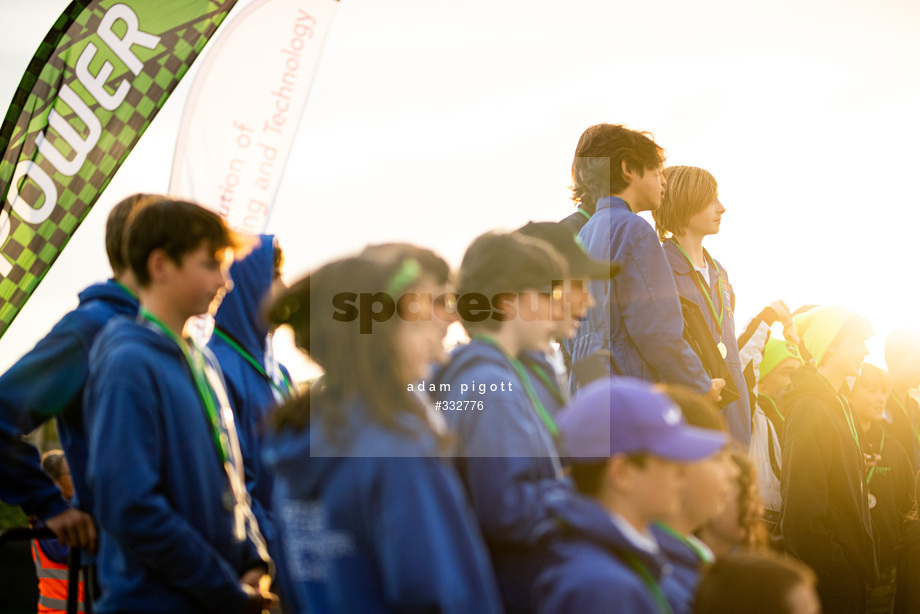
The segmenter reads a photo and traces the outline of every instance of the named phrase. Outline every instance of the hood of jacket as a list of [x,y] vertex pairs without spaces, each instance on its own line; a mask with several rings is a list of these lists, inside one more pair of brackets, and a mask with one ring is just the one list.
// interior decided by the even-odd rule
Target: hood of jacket
[[94,284],[86,288],[78,294],[80,306],[88,306],[96,302],[104,302],[113,308],[116,312],[126,314],[136,314],[139,308],[138,300],[123,286],[112,279],[105,282]]
[[489,365],[495,365],[504,370],[511,370],[511,366],[507,358],[500,349],[488,343],[474,339],[468,343],[455,348],[452,352],[446,364],[435,368],[431,378],[433,384],[438,385],[442,383],[455,381],[458,375],[467,369]]
[[289,498],[315,499],[331,475],[351,458],[440,457],[441,453],[428,425],[417,415],[402,411],[397,417],[400,427],[398,431],[383,425],[370,414],[367,404],[359,400],[353,400],[334,410],[338,415],[344,416],[345,422],[332,434],[323,423],[321,410],[311,409],[311,425],[297,432],[287,429],[271,431],[264,436],[262,447],[262,458],[269,470],[289,485]]
[[260,314],[260,306],[271,290],[273,279],[274,247],[272,235],[259,235],[260,243],[244,258],[234,262],[230,269],[230,274],[233,284],[233,290],[225,295],[215,317],[215,326],[231,337],[255,358],[261,362],[264,357],[266,336],[269,331]]
[[561,524],[563,538],[573,538],[586,541],[617,553],[630,552],[640,560],[657,581],[665,574],[666,563],[661,552],[653,554],[635,547],[622,533],[612,521],[610,512],[584,495],[560,498],[552,504],[552,510],[557,522]]
[[101,363],[113,351],[118,351],[127,344],[142,346],[146,354],[160,354],[173,357],[180,360],[184,365],[185,359],[178,345],[164,334],[143,323],[143,319],[116,318],[106,325],[99,334],[90,354],[90,361],[94,364]]
[[830,384],[817,371],[812,365],[806,365],[790,373],[791,385],[783,392],[782,399],[783,407],[786,412],[793,410],[798,400],[805,398],[817,398],[829,405],[838,405],[839,401]]

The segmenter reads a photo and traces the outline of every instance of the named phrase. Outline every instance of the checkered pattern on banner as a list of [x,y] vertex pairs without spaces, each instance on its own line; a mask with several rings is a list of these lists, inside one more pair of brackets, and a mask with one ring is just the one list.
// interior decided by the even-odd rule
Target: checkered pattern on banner
[[[10,211],[9,192],[16,165],[23,160],[35,160],[53,180],[58,191],[56,205],[50,216],[37,227],[26,223],[14,214],[9,216],[10,231],[8,240],[0,247],[0,255],[14,262],[10,274],[0,279],[0,332],[2,336],[151,122],[237,0],[188,0],[170,3],[167,15],[159,0],[76,0],[64,11],[36,52],[18,88],[0,130],[0,146],[4,151],[0,167],[0,194],[3,210]],[[38,151],[35,138],[44,131],[48,143],[70,160],[74,152],[55,130],[48,128],[48,117],[52,108],[85,138],[85,125],[77,113],[57,97],[65,85],[72,87],[102,123],[102,133],[78,172],[70,177],[60,174]],[[138,17],[138,29],[161,39],[153,51],[136,45],[132,49],[144,65],[136,76],[114,57],[96,33],[105,12],[114,4],[128,5]],[[90,41],[99,49],[89,72],[97,74],[101,55],[116,67],[106,82],[110,93],[124,80],[131,86],[126,99],[113,111],[107,111],[96,102],[77,81],[75,67],[79,56]],[[19,184],[21,197],[37,209],[44,203],[41,189],[29,178]],[[117,32],[124,32],[124,23],[112,27]]]

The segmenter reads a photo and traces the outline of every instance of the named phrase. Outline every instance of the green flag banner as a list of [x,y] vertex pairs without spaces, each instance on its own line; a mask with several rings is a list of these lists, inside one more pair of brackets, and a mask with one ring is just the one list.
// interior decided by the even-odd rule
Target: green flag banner
[[0,337],[5,332],[167,99],[237,0],[76,0],[64,11],[45,38],[27,68],[0,129],[0,254]]

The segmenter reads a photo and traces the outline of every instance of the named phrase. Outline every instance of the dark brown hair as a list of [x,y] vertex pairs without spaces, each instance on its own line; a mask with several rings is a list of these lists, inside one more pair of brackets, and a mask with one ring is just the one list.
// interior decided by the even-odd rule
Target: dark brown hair
[[161,249],[179,266],[184,256],[205,244],[215,252],[227,248],[239,251],[246,246],[245,241],[227,226],[217,214],[190,202],[166,199],[147,203],[133,212],[128,219],[123,244],[124,259],[135,275],[140,286],[148,286],[151,282],[148,266],[149,257],[154,250]]
[[127,222],[131,215],[141,206],[148,203],[163,199],[160,195],[138,193],[124,199],[114,206],[108,216],[106,224],[105,244],[106,252],[113,273],[117,276],[129,268],[123,253],[124,236],[127,226]]
[[664,163],[665,151],[655,143],[650,133],[633,131],[619,124],[595,124],[586,129],[578,141],[572,166],[572,199],[576,206],[590,213],[594,213],[598,199],[622,192],[629,186],[622,173],[622,162],[626,162],[626,167],[642,176],[647,169],[654,169]]
[[816,577],[813,571],[805,565],[792,559],[784,559],[764,553],[732,553],[719,558],[702,576],[691,611],[695,614],[735,614],[741,612],[748,614],[791,614],[790,594],[798,585],[805,584],[815,587]]
[[718,412],[716,405],[701,395],[685,387],[678,385],[666,385],[662,387],[664,391],[680,408],[688,424],[700,428],[721,431],[727,431],[724,419]]
[[[572,463],[570,467],[570,475],[578,491],[584,495],[594,497],[600,494],[610,457],[593,461]],[[642,452],[624,455],[628,463],[642,469],[648,465],[649,453]]]

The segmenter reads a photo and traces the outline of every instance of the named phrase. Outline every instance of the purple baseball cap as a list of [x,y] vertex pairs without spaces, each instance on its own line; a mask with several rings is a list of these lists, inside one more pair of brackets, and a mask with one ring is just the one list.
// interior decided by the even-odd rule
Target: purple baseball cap
[[567,409],[560,413],[557,423],[569,457],[573,464],[594,462],[619,454],[637,454],[644,453],[679,462],[695,462],[715,454],[728,443],[727,433],[688,425],[678,405],[651,383],[634,378],[619,377],[594,382],[582,389]]

